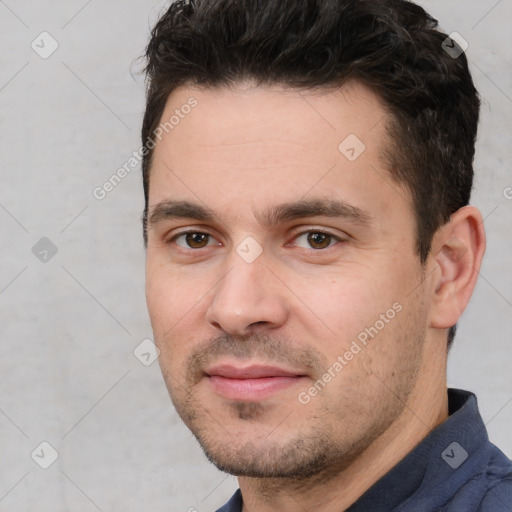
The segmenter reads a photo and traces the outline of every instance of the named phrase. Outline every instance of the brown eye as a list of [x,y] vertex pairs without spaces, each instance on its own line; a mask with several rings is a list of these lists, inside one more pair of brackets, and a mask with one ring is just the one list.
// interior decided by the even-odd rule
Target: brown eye
[[189,247],[194,249],[201,248],[205,247],[208,243],[209,239],[209,235],[205,233],[185,233],[185,239],[186,243]]
[[331,243],[332,239],[331,235],[325,233],[317,232],[312,232],[307,235],[307,240],[311,247],[315,249],[323,249],[329,247]]
[[212,236],[206,233],[190,231],[179,234],[173,237],[170,241],[174,243],[178,246],[184,249],[200,249],[212,244],[213,240]]
[[302,233],[295,238],[294,245],[295,245],[304,249],[309,249],[320,250],[329,248],[337,243],[343,241],[337,236],[326,232],[320,231],[307,231]]

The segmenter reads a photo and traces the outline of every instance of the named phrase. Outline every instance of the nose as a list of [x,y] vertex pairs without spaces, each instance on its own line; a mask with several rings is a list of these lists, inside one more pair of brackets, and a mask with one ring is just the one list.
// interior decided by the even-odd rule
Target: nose
[[287,306],[283,292],[283,285],[266,263],[264,254],[250,264],[245,261],[235,252],[230,260],[229,270],[220,281],[214,291],[206,313],[206,319],[211,325],[228,333],[241,336],[249,334],[257,326],[269,328],[275,328],[284,324],[288,314]]

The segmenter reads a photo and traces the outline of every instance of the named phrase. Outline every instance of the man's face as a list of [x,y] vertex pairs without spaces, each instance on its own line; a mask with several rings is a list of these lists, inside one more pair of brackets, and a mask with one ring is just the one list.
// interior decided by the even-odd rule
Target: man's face
[[[280,476],[298,477],[316,474],[320,468],[343,469],[402,415],[408,398],[423,371],[422,360],[428,324],[428,296],[415,246],[415,225],[409,192],[392,181],[381,158],[386,144],[386,114],[374,93],[359,84],[349,84],[339,91],[314,94],[273,87],[238,87],[234,90],[179,88],[169,97],[162,124],[179,110],[180,120],[156,145],[150,177],[147,260],[147,301],[163,376],[177,411],[199,441],[208,457],[220,468],[233,474],[259,477]],[[192,96],[198,103],[193,109],[182,108]]]

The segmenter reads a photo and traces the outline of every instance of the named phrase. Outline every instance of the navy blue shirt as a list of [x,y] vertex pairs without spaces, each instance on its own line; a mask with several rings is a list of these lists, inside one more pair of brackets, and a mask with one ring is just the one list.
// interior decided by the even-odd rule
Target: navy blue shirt
[[[448,388],[449,417],[432,431],[403,459],[363,494],[346,512],[512,512],[512,462],[495,446],[489,441],[485,426],[478,410],[476,395],[467,391]],[[242,496],[239,488],[228,503],[216,512],[242,512]]]

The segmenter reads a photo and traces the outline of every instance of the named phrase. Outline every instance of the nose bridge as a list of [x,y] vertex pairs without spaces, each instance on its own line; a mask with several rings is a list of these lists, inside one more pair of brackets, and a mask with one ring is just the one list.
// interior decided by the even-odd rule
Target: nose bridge
[[258,280],[263,284],[264,276],[262,271],[263,261],[247,263],[241,259],[239,255],[234,253],[230,259],[229,270],[224,278],[219,284],[217,291],[217,295],[229,298],[230,296],[244,298],[255,301],[258,295],[259,297]]
[[285,306],[278,289],[278,285],[273,278],[271,270],[267,267],[268,262],[264,255],[260,254],[254,258],[254,251],[251,258],[245,257],[255,249],[246,244],[242,243],[230,256],[228,264],[229,269],[215,288],[213,299],[207,311],[207,320],[226,331],[244,335],[251,324],[264,322],[275,327],[285,320]]

